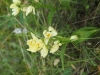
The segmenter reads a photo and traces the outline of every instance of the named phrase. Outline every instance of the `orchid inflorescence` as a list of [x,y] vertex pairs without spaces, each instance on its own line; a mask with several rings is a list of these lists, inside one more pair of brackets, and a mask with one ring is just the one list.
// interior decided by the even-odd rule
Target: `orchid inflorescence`
[[[48,52],[52,53],[52,54],[56,52],[56,51],[60,48],[58,47],[62,45],[59,40],[52,41],[54,42],[52,43],[50,39],[57,35],[57,31],[53,28],[50,26],[49,26],[48,30],[44,30],[43,32],[44,38],[43,40],[38,38],[39,37],[37,37],[32,33],[31,32],[32,39],[30,39],[27,41],[27,45],[30,47],[26,50],[33,52],[38,52],[36,51],[40,52],[41,56],[44,58],[47,56]],[[50,51],[49,52],[49,50],[50,50]]]
[[[51,53],[54,54],[57,50],[58,52],[59,47],[64,43],[61,43],[61,40],[54,38],[56,37],[58,33],[57,32],[53,27],[49,26],[48,30],[44,30],[43,33],[43,38],[39,38],[31,32],[32,39],[27,40],[27,44],[29,47],[27,50],[31,52],[35,52],[33,53],[38,52],[40,52],[41,56],[44,58],[49,54],[47,53]],[[26,5],[22,5],[20,0],[13,0],[13,2],[10,6],[10,7],[12,10],[12,15],[16,16],[20,11],[25,12],[26,16],[30,13],[33,12],[34,16],[35,14],[35,7],[31,5],[27,6]],[[69,40],[70,40],[70,42],[76,41],[80,38],[76,35],[72,35]],[[21,28],[18,28],[14,30],[14,33],[18,34],[21,33],[22,33],[22,32]],[[23,30],[24,34],[26,32],[27,34],[27,31],[25,30]],[[39,0],[34,0],[35,2],[39,2]]]

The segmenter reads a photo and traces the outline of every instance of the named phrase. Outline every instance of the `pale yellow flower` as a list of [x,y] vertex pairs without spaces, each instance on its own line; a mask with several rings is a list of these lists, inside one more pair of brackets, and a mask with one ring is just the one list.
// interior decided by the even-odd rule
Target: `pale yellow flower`
[[50,38],[57,35],[57,31],[53,28],[50,26],[49,26],[48,30],[44,30],[43,32],[44,38],[45,36],[44,41],[46,45],[47,45],[49,41]]
[[21,9],[17,6],[22,2],[20,0],[13,0],[13,2],[10,6],[11,9],[12,7],[12,12],[13,10],[12,15],[16,16],[19,12],[20,10]]
[[33,52],[37,52],[38,50],[38,45],[36,45],[36,43],[34,39],[31,39],[27,41],[27,45],[29,45],[29,49],[26,50]]
[[19,12],[20,11],[19,7],[15,6],[17,7],[15,7],[11,10],[13,11],[12,14],[12,15],[16,16]]
[[50,38],[52,36],[50,32],[46,30],[45,31],[44,29],[43,34],[45,38]]
[[52,27],[50,25],[48,29],[52,36],[56,36],[57,35],[57,31]]
[[49,25],[48,31],[46,30],[43,31],[43,34],[45,38],[49,38],[57,35],[57,31],[53,28],[50,26]]
[[31,39],[27,41],[27,45],[29,46],[29,49],[26,50],[33,52],[36,52],[42,49],[44,45],[44,44],[41,39],[38,39],[35,35],[31,33],[33,39]]
[[29,13],[33,12],[34,15],[35,13],[35,8],[33,6],[29,6],[28,8],[27,6],[26,13],[26,17]]
[[75,41],[78,40],[78,36],[76,35],[72,35],[70,38],[71,41]]
[[43,48],[40,53],[42,54],[40,55],[44,58],[47,56],[48,52],[48,50],[46,46],[44,44]]
[[59,41],[55,41],[50,51],[51,54],[52,52],[52,54],[58,50],[60,48],[58,47],[62,45],[63,44],[59,43]]
[[21,2],[20,0],[13,0],[13,3],[18,4],[22,3]]

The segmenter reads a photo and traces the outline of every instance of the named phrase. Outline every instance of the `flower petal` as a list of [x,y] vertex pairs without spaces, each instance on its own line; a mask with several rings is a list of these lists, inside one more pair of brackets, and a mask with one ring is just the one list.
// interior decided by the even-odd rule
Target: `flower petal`
[[53,54],[55,52],[60,48],[58,47],[62,45],[58,42],[60,41],[55,41],[54,44],[51,49],[50,52],[51,53]]
[[53,27],[49,26],[48,30],[49,28],[49,32],[51,32],[52,36],[56,36],[57,34],[57,32]]
[[11,10],[13,11],[12,15],[16,16],[19,12],[21,10],[17,7],[15,7]]
[[10,8],[14,8],[18,6],[17,5],[13,3],[13,4],[10,5]]
[[44,46],[40,53],[41,53],[41,55],[44,59],[46,57],[48,53],[48,48],[47,50],[46,46]]

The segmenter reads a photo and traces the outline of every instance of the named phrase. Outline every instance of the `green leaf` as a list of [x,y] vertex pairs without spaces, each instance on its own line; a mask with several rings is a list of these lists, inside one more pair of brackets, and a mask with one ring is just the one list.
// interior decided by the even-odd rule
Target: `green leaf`
[[66,48],[66,45],[69,43],[65,43],[67,44],[62,45],[62,47],[60,55],[62,66],[62,70],[64,70],[64,56]]
[[68,67],[68,69],[67,67],[62,75],[72,75],[72,68]]
[[98,29],[94,27],[85,27],[80,29],[75,31],[72,35],[76,35],[80,38],[75,42],[81,43],[79,42],[82,42],[86,40],[90,38],[88,37],[91,37],[94,33],[98,31]]
[[49,25],[53,24],[52,23],[52,19],[55,13],[55,9],[51,9],[49,13],[47,18],[48,24]]
[[72,8],[70,6],[70,0],[59,0],[61,5],[65,8],[68,9]]

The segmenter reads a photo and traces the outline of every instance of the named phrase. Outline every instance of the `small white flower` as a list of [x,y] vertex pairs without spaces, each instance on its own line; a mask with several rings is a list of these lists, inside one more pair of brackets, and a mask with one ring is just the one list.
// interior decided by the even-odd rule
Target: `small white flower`
[[33,12],[34,15],[35,13],[35,8],[33,6],[29,6],[28,8],[27,6],[26,13],[26,17],[29,13]]
[[76,35],[72,35],[70,38],[71,41],[75,41],[78,40],[78,36]]
[[25,28],[21,31],[23,31],[23,33],[27,33],[29,31]]
[[21,28],[16,28],[13,32],[16,34],[18,34],[22,33]]

